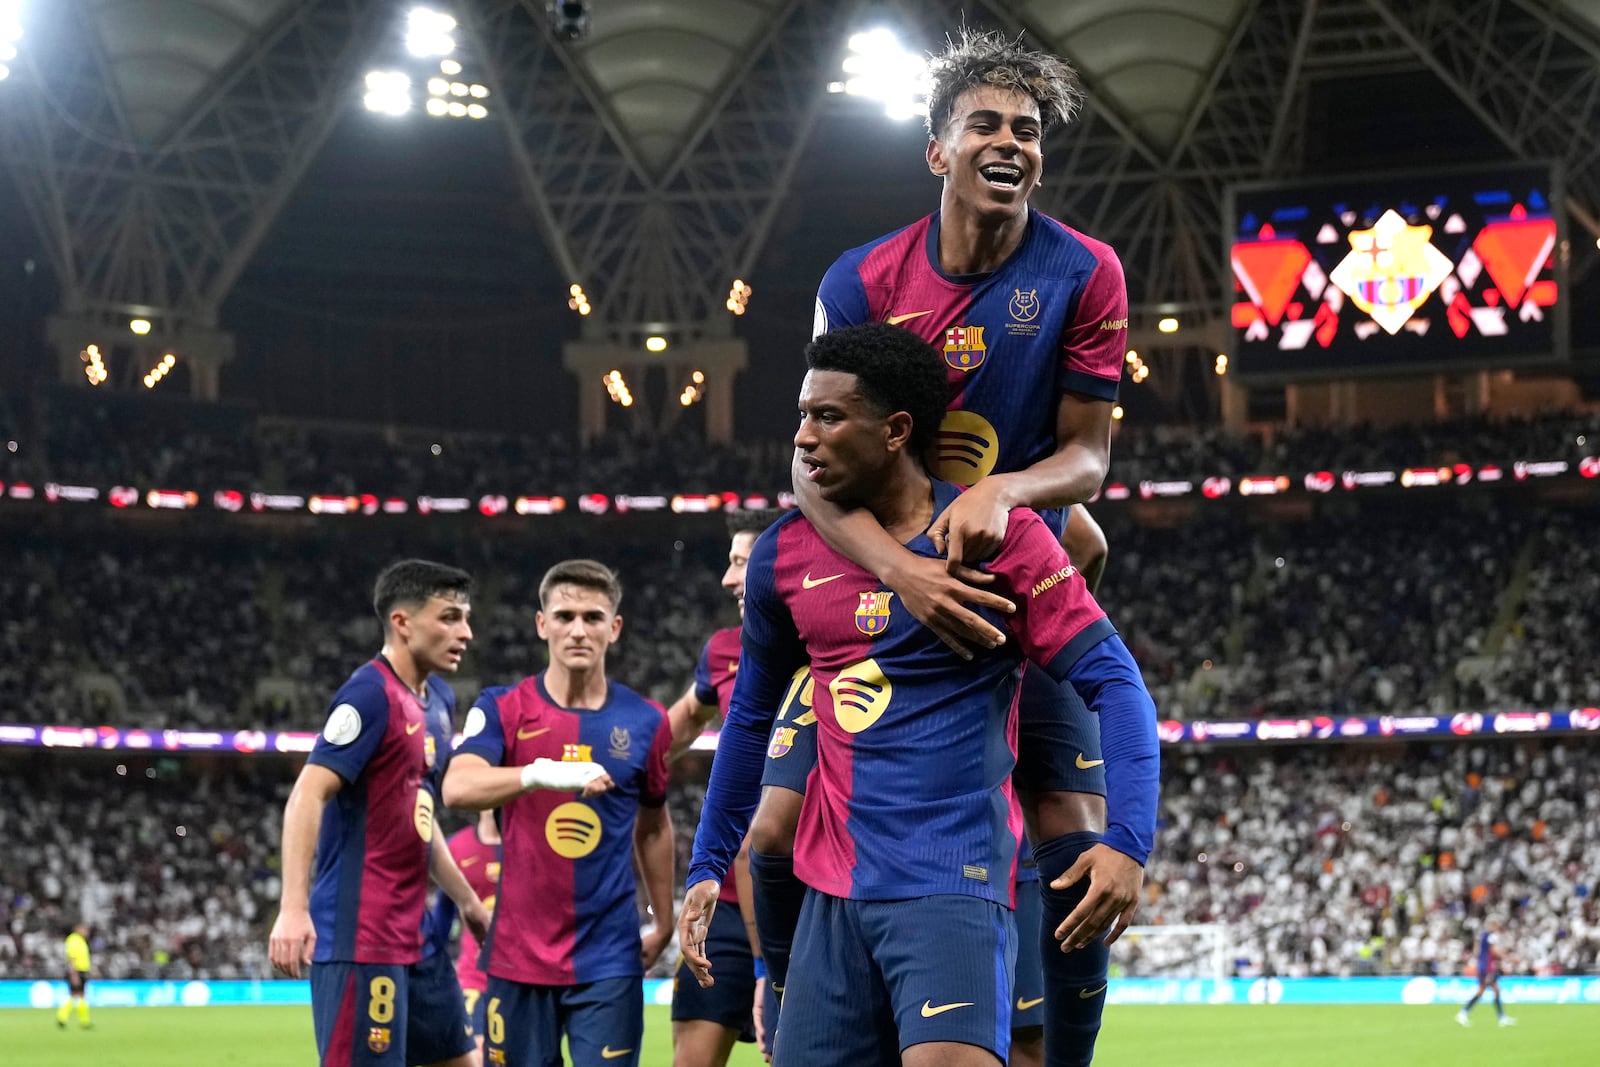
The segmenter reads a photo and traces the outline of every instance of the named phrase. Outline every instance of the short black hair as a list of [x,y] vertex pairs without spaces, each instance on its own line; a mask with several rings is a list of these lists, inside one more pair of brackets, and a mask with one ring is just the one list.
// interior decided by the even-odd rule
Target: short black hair
[[933,443],[948,404],[949,388],[943,360],[926,341],[904,329],[875,321],[835,329],[817,337],[804,350],[809,370],[832,371],[856,375],[858,394],[883,417],[903,410],[913,417],[909,445],[914,456],[920,461]]
[[758,536],[781,517],[783,513],[782,509],[764,508],[756,509],[730,511],[726,517],[726,526],[730,537],[743,533],[751,533]]
[[451,566],[421,559],[406,559],[391,564],[379,574],[374,586],[373,607],[380,621],[387,627],[389,615],[396,606],[419,606],[435,595],[457,598],[470,597],[473,579],[467,572]]
[[622,585],[619,577],[614,570],[602,563],[591,559],[574,559],[560,562],[547,571],[540,582],[539,595],[541,609],[547,604],[550,592],[558,586],[567,585],[599,591],[608,597],[613,612],[619,611],[623,593]]
[[1082,107],[1085,96],[1073,68],[1055,55],[1026,47],[1020,36],[1012,37],[997,31],[979,32],[964,28],[955,39],[950,40],[945,51],[930,58],[930,88],[928,96],[927,130],[932,138],[940,140],[953,117],[955,101],[966,91],[982,86],[1019,91],[1033,98],[1039,108],[1043,134],[1070,122]]

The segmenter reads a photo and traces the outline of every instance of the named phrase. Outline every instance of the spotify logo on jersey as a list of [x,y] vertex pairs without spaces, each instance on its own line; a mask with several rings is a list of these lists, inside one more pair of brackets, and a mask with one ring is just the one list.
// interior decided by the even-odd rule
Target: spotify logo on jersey
[[601,823],[598,814],[587,805],[574,801],[561,804],[553,810],[547,820],[545,830],[547,842],[556,854],[568,859],[577,859],[589,855],[599,844],[602,834]]
[[998,458],[998,436],[993,426],[980,415],[965,409],[946,412],[937,431],[935,449],[938,478],[964,486],[971,487],[993,470]]

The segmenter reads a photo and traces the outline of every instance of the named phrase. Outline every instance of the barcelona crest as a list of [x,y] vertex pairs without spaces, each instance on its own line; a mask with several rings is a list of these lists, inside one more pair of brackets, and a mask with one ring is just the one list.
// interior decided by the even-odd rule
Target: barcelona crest
[[966,372],[981,366],[986,356],[986,346],[983,338],[984,326],[963,326],[946,328],[943,352],[945,360],[950,367],[959,371]]
[[369,1028],[367,1043],[370,1050],[380,1054],[386,1052],[391,1046],[390,1028],[373,1026]]
[[798,729],[789,727],[777,727],[774,731],[767,755],[772,759],[780,758],[788,753],[792,749]]
[[876,636],[886,630],[890,616],[890,600],[895,595],[891,592],[862,592],[854,617],[856,626],[860,632],[869,636]]

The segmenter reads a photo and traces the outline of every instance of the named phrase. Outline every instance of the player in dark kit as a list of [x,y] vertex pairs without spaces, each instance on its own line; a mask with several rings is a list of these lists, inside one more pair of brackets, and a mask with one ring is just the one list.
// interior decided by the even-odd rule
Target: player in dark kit
[[[712,979],[703,948],[720,880],[757,802],[769,729],[795,672],[810,663],[818,746],[796,837],[795,870],[808,886],[787,985],[774,1062],[780,1067],[828,1063],[980,1066],[1008,1052],[1016,933],[1010,905],[1023,820],[1012,788],[1020,662],[1024,653],[1060,682],[1070,680],[1092,710],[1154,719],[1154,708],[1131,657],[1046,524],[1024,508],[1013,514],[1000,547],[982,566],[1012,612],[1003,622],[1016,641],[965,661],[895,603],[873,575],[830,548],[803,515],[788,515],[758,540],[747,571],[743,655],[696,841],[679,936],[697,976]],[[938,553],[927,533],[959,494],[959,487],[930,478],[922,458],[946,403],[942,364],[923,342],[905,331],[874,322],[825,334],[809,346],[795,445],[813,486],[836,506],[866,508],[893,538],[927,559]]]
[[315,1033],[323,1066],[436,1064],[469,1067],[477,1061],[452,973],[423,958],[428,871],[471,923],[486,915],[443,847],[433,847],[435,798],[426,779],[438,752],[438,729],[452,715],[453,695],[437,673],[455,671],[470,638],[470,577],[453,567],[409,559],[388,567],[377,579],[373,604],[385,627],[382,653],[355,671],[334,697],[327,720],[285,806],[280,912],[271,932],[269,954],[274,965],[295,979],[310,965]]
[[[672,1009],[674,1067],[725,1067],[735,1042],[765,1036],[751,1028],[758,1022],[765,975],[749,886],[748,853],[742,848],[720,890],[716,926],[708,938],[707,951],[716,966],[720,980],[713,988],[701,988],[683,960],[675,977]],[[738,667],[741,629],[735,627],[716,630],[703,647],[690,688],[667,710],[673,736],[672,759],[687,750],[707,725],[726,713]],[[729,517],[730,549],[721,584],[738,601],[742,618],[746,566],[756,538],[777,516],[772,512],[738,512]]]
[[1476,954],[1477,988],[1474,994],[1456,1015],[1457,1022],[1464,1027],[1470,1027],[1469,1014],[1486,992],[1492,990],[1498,1024],[1503,1027],[1515,1025],[1516,1020],[1505,1014],[1499,984],[1502,954],[1498,942],[1501,926],[1498,921],[1491,920],[1479,935]]
[[[499,807],[503,860],[493,924],[484,951],[486,973],[485,1051],[488,1062],[516,1067],[554,1067],[561,1064],[561,1036],[568,1038],[574,1067],[637,1067],[643,1030],[643,975],[672,936],[673,841],[665,802],[670,731],[663,708],[605,677],[605,654],[621,633],[621,586],[612,570],[591,560],[571,560],[552,567],[541,580],[538,629],[549,650],[549,668],[512,686],[487,689],[476,700],[445,781],[445,799],[453,807],[480,810]],[[635,859],[649,899],[654,925],[641,941],[636,901]]]
[[[905,608],[955,646],[994,646],[1004,636],[963,605],[1006,610],[984,585],[988,580],[965,566],[996,551],[1018,507],[1033,508],[1059,536],[1071,506],[1096,492],[1107,470],[1111,416],[1125,354],[1127,303],[1121,267],[1111,249],[1028,207],[1041,178],[1043,136],[1072,117],[1082,100],[1074,75],[1060,60],[997,34],[968,34],[933,61],[927,164],[944,181],[940,210],[917,223],[845,254],[831,267],[819,288],[815,332],[873,320],[902,325],[927,341],[944,359],[948,403],[932,453],[937,476],[969,487],[929,533],[947,561],[920,558],[890,539],[865,510],[832,507],[796,467],[795,484],[801,508],[831,546],[879,578]],[[1110,945],[1135,912],[1154,828],[1159,762],[1154,722],[1085,714],[1076,698],[1036,677],[1024,690],[1017,777],[1041,875],[1047,1062],[1054,1067],[1080,1067],[1090,1062],[1104,1004]],[[794,815],[764,804],[750,835],[758,912],[770,970],[781,970],[782,933],[772,927],[793,923],[794,891],[768,882],[766,859]]]

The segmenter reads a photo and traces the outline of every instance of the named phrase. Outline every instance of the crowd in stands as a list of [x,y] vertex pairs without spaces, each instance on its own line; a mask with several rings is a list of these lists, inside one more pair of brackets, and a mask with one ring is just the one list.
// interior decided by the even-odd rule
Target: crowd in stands
[[[1592,973],[1600,956],[1600,877],[1590,860],[1600,846],[1600,749],[1585,740],[1477,739],[1433,745],[1356,743],[1166,752],[1158,837],[1137,922],[1150,925],[1220,924],[1225,932],[1224,972],[1233,975],[1464,974],[1476,935],[1489,919],[1501,920],[1509,973]],[[14,799],[0,810],[0,930],[0,978],[58,977],[61,937],[78,916],[91,922],[98,969],[105,977],[190,978],[266,977],[265,942],[279,888],[276,846],[294,762],[280,757],[183,757],[137,762],[107,754],[0,757]],[[1186,939],[1125,939],[1112,956],[1122,974],[1215,974],[1208,946]],[[677,878],[683,878],[710,760],[693,754],[677,765],[669,798],[678,839]],[[447,832],[466,822],[451,812],[440,823]]]
[[[445,541],[407,542],[399,533],[368,534],[353,526],[316,526],[311,535],[272,538],[229,528],[209,535],[65,537],[10,531],[0,594],[14,608],[0,624],[0,721],[208,728],[313,729],[329,694],[379,644],[369,585],[381,564],[410,553],[456,563],[475,574],[474,640],[455,683],[463,707],[482,686],[504,684],[543,666],[535,622],[538,580],[559,559],[594,554],[619,569],[625,588],[623,634],[611,660],[614,677],[667,704],[683,690],[707,634],[734,621],[732,600],[718,586],[726,543],[720,522],[706,521],[684,540],[617,534],[602,540],[474,536],[464,526]],[[1406,502],[1288,523],[1252,523],[1237,512],[1207,510],[1177,527],[1144,526],[1116,514],[1104,519],[1112,557],[1099,596],[1130,645],[1165,719],[1230,719],[1600,706],[1600,663],[1592,652],[1592,635],[1600,630],[1600,562],[1590,510],[1503,508],[1481,499]]]
[[[569,429],[522,436],[355,424],[309,423],[262,416],[243,408],[193,405],[170,400],[157,404],[57,390],[34,399],[17,414],[18,454],[0,457],[0,478],[165,488],[474,496],[486,493],[570,496],[590,492],[637,494],[776,491],[789,485],[789,428],[743,432],[733,445],[709,445],[688,427],[675,432],[668,449],[647,437],[614,430],[583,446]],[[1234,434],[1216,426],[1118,425],[1108,481],[1140,481],[1344,470],[1580,459],[1600,453],[1600,414],[1560,413],[1529,419],[1465,418],[1419,425],[1276,428]]]

